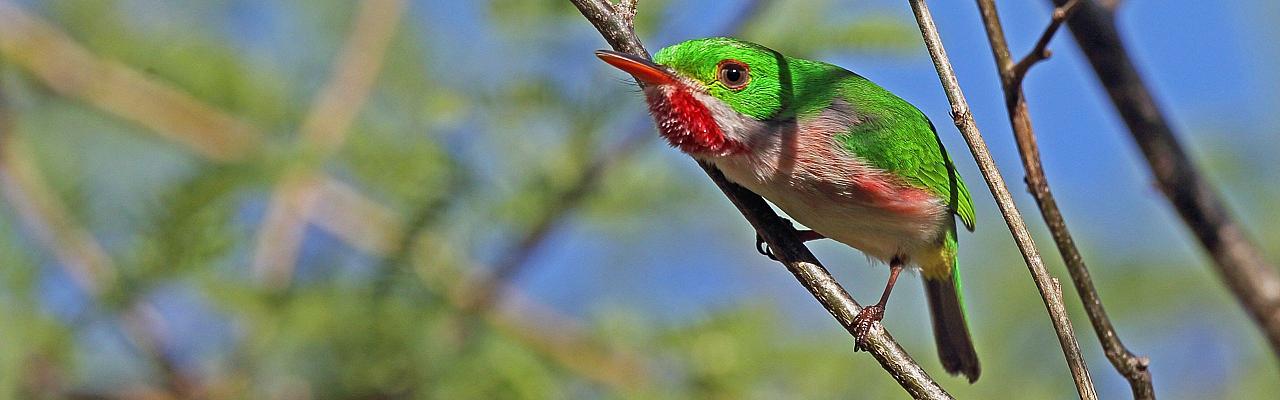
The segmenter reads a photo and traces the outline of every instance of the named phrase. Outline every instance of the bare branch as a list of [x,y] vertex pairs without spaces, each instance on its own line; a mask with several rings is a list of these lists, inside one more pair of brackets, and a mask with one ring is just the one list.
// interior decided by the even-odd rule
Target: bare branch
[[12,133],[3,106],[0,105],[0,179],[0,193],[13,208],[15,213],[42,244],[49,249],[75,282],[88,293],[95,296],[102,293],[116,281],[115,268],[105,251],[87,230],[77,225],[66,206],[51,188],[46,185],[29,153],[25,142]]
[[1081,399],[1096,399],[1097,395],[1080,351],[1056,281],[1048,272],[1004,181],[997,168],[975,123],[944,48],[936,26],[924,0],[909,0],[919,26],[943,87],[951,104],[954,122],[964,137],[999,207],[1043,299],[1079,393]]
[[[1075,244],[1048,184],[1041,160],[1021,83],[1027,70],[1015,68],[1000,20],[993,0],[977,0],[998,70],[1000,74],[1012,129],[1027,176],[1026,181],[1057,246],[1106,355],[1118,372],[1128,380],[1135,399],[1154,399],[1151,374],[1148,369],[1149,359],[1135,355],[1124,346],[1106,313],[1083,258]],[[1022,64],[1044,49],[1054,32],[1080,2],[1074,0],[1055,10],[1053,19],[1031,53],[1017,64]]]
[[[56,27],[6,0],[0,0],[0,54],[8,61],[27,70],[57,93],[80,100],[149,129],[153,133],[175,141],[214,161],[225,162],[241,161],[253,153],[263,141],[261,129],[215,108],[166,83],[153,79],[125,65],[99,58]],[[382,219],[348,221],[341,223],[322,220],[319,226],[374,254],[395,240],[384,241],[376,237],[361,236],[362,232],[384,232],[394,228]],[[332,200],[378,216],[395,215],[388,208],[354,191],[342,193],[348,197]],[[346,187],[341,182],[326,176],[323,180],[325,188]],[[330,202],[324,196],[333,191],[322,191],[321,203]]]
[[[0,89],[0,191],[8,202],[14,206],[16,213],[27,227],[36,232],[43,245],[50,250],[75,283],[92,298],[99,299],[118,283],[116,267],[106,252],[89,231],[78,224],[71,213],[44,180],[26,145],[13,131],[14,124],[5,103],[5,94]],[[181,397],[194,391],[198,383],[181,372],[160,346],[164,338],[143,316],[139,311],[151,309],[143,300],[134,301],[134,307],[118,312],[120,323],[137,352],[155,366],[161,374],[165,385],[174,395]]]
[[372,202],[349,184],[335,179],[328,179],[319,185],[316,201],[310,211],[310,221],[349,244],[369,254],[384,256],[398,252],[403,244],[399,243],[405,235],[404,216],[388,208]]
[[[1053,37],[1064,21],[1070,17],[1077,9],[1078,0],[1070,0],[1062,6],[1055,8],[1050,22],[1030,52],[1016,63],[1011,66],[1014,86],[1020,87],[1022,81],[1031,67],[1035,64],[1050,57],[1051,53],[1047,47]],[[1007,72],[1001,70],[1002,76]]]
[[619,145],[602,153],[582,168],[576,180],[556,195],[549,208],[541,213],[531,227],[515,245],[501,256],[485,278],[479,280],[476,286],[470,290],[464,309],[470,312],[483,312],[494,305],[502,293],[497,288],[514,278],[523,271],[534,251],[539,248],[553,230],[567,217],[572,214],[598,185],[600,180],[608,170],[629,158],[647,142],[648,130],[630,135]]
[[[772,249],[776,257],[847,331],[854,333],[853,319],[862,309],[826,270],[797,236],[795,230],[774,212],[760,196],[730,182],[713,166],[703,163],[699,163],[710,178],[739,210]],[[869,345],[867,350],[906,391],[915,398],[948,399],[953,398],[940,386],[905,352],[879,324],[875,324],[864,340]],[[603,0],[570,0],[601,33],[609,44],[616,50],[647,58],[648,54],[633,31],[633,27],[617,16],[608,12],[607,2]]]
[[251,265],[256,276],[269,287],[279,288],[287,285],[291,278],[298,251],[323,178],[319,170],[323,162],[339,150],[345,141],[350,126],[368,98],[381,69],[385,53],[396,32],[404,7],[404,0],[366,0],[361,3],[353,27],[337,60],[329,82],[321,90],[300,129],[302,147],[308,159],[291,167],[285,174],[274,192],[258,237],[258,246]]
[[112,113],[146,127],[158,134],[187,146],[204,156],[217,161],[237,161],[260,146],[261,133],[246,123],[227,115],[175,88],[148,79],[145,75],[119,63],[99,59],[58,29],[21,9],[7,0],[0,0],[0,53],[9,61],[28,69],[56,92],[69,97],[78,98]]
[[[1228,209],[1217,190],[1204,178],[1178,141],[1177,137],[1133,63],[1118,32],[1112,10],[1094,0],[1081,0],[1080,11],[1066,23],[1074,36],[1149,164],[1158,186],[1213,260],[1216,271],[1267,338],[1275,354],[1280,358],[1280,272],[1263,258],[1261,251]],[[1066,0],[1052,0],[1055,5],[1062,6]]]

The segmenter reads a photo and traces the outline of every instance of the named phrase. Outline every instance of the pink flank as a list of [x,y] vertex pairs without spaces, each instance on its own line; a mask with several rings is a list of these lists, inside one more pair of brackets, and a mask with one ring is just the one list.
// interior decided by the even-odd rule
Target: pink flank
[[932,213],[937,200],[931,193],[926,190],[909,185],[892,176],[886,174],[861,177],[854,179],[853,183],[868,202],[877,206],[885,211],[902,214],[927,214]]

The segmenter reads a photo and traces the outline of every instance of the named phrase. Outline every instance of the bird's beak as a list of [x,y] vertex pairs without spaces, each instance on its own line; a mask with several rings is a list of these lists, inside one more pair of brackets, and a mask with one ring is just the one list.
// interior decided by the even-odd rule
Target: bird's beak
[[661,66],[643,58],[629,54],[608,50],[599,50],[595,52],[597,57],[609,64],[630,74],[638,80],[644,83],[659,85],[675,83],[676,79]]

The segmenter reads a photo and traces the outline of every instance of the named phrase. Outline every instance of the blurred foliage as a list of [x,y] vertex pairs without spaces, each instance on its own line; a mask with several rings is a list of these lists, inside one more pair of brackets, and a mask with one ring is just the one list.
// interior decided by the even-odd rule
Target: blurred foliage
[[[0,398],[476,398],[903,398],[902,389],[832,325],[791,324],[795,313],[758,297],[675,320],[654,305],[588,307],[567,317],[518,293],[487,313],[466,309],[466,291],[523,242],[555,235],[535,231],[541,220],[572,221],[625,246],[663,220],[686,217],[701,204],[728,207],[650,138],[629,144],[625,132],[654,137],[632,86],[598,75],[604,68],[562,56],[587,53],[601,42],[566,1],[412,2],[374,87],[342,150],[319,168],[399,216],[404,236],[391,254],[364,254],[324,228],[308,226],[294,279],[286,289],[270,289],[254,281],[249,266],[267,200],[286,165],[306,156],[295,144],[299,126],[339,54],[357,6],[347,1],[47,1],[23,1],[30,12],[49,20],[99,57],[118,61],[257,127],[269,137],[262,148],[238,164],[217,164],[105,111],[47,89],[37,76],[0,57],[0,78],[16,135],[26,142],[46,183],[110,255],[119,278],[99,298],[75,286],[60,259],[7,202],[0,215]],[[1042,313],[1036,301],[995,301],[1004,295],[1034,299],[1023,276],[1005,272],[975,304],[988,380],[974,387],[941,377],[924,324],[894,331],[956,395],[973,398],[1068,398],[1072,392],[1046,325],[1027,326]],[[896,57],[919,48],[915,31],[903,15],[873,7],[842,13],[847,1],[765,2],[741,28],[742,35],[800,56],[849,51]],[[1151,283],[1135,268],[1100,274],[1105,299],[1130,291],[1171,303],[1209,273]],[[657,34],[690,5],[681,1],[645,1],[637,22],[642,35]],[[1168,307],[1154,312],[1134,302],[1115,301],[1111,312],[1126,326],[1158,327],[1179,319]],[[1267,367],[1231,370],[1239,386],[1219,395],[1245,396],[1269,385]],[[636,266],[622,257],[652,250],[621,249],[590,260],[606,271]],[[137,309],[153,310],[156,321],[136,326],[123,316]],[[137,344],[131,329],[154,334],[159,353]],[[1112,379],[1106,365],[1091,353],[1095,378]],[[1263,356],[1235,354],[1248,366],[1271,365]],[[1242,183],[1257,166],[1241,165],[1230,170]],[[1090,335],[1081,330],[1082,348],[1096,349]],[[1260,204],[1276,195],[1272,191],[1246,200]],[[805,301],[806,312],[822,317],[822,309]],[[596,283],[608,292],[621,281]],[[585,181],[585,196],[570,199]]]

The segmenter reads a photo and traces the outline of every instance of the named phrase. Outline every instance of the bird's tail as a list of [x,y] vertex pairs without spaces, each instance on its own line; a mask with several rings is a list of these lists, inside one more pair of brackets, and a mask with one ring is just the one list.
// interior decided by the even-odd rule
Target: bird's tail
[[978,379],[981,369],[967,325],[961,294],[961,284],[958,266],[952,257],[952,272],[949,277],[928,278],[924,279],[928,302],[931,313],[934,334],[939,355],[946,371],[952,374],[964,374],[971,383]]

